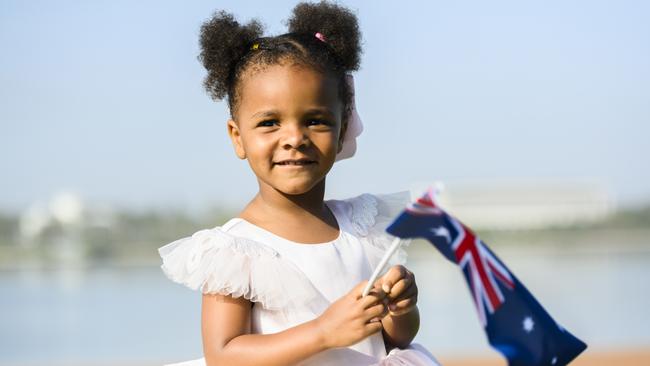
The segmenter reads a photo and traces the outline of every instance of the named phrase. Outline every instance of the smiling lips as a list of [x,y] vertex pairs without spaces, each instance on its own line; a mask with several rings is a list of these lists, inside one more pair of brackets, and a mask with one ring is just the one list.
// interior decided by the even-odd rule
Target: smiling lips
[[307,159],[289,159],[280,161],[274,163],[274,165],[289,166],[303,166],[307,165],[316,164],[316,161]]

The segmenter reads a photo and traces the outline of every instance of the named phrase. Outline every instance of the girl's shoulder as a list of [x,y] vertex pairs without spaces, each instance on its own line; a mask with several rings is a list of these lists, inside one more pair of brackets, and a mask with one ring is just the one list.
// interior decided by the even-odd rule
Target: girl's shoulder
[[179,239],[157,249],[163,261],[161,267],[166,276],[173,281],[206,294],[217,294],[231,296],[237,298],[242,297],[252,302],[259,302],[265,309],[277,310],[302,304],[317,303],[320,295],[306,277],[292,263],[280,256],[278,252],[271,247],[250,239],[235,235],[228,230],[232,220],[223,226],[198,231],[190,236]]
[[[365,193],[358,196],[342,200],[328,200],[326,204],[340,216],[345,217],[345,229],[358,238],[365,248],[370,263],[374,268],[379,262],[395,238],[384,230],[402,211],[410,201],[410,195],[408,191],[389,194],[373,194]],[[404,264],[406,260],[406,252],[403,248],[411,242],[406,239],[402,246],[390,260],[389,264]]]
[[333,210],[346,218],[354,232],[358,235],[364,237],[383,233],[388,224],[404,209],[409,202],[410,196],[408,191],[389,194],[373,194],[365,193],[358,196],[342,200],[328,200],[327,205]]

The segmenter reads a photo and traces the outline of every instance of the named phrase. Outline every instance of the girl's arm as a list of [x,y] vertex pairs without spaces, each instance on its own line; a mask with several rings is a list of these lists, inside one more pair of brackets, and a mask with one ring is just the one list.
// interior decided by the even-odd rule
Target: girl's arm
[[384,315],[385,311],[382,294],[375,293],[361,298],[361,292],[365,284],[363,281],[347,294],[332,304],[320,317],[278,333],[272,334],[250,334],[251,322],[251,302],[241,298],[219,295],[203,295],[202,308],[202,332],[204,353],[207,365],[292,365],[329,348],[349,346],[382,329],[382,323],[376,319]]

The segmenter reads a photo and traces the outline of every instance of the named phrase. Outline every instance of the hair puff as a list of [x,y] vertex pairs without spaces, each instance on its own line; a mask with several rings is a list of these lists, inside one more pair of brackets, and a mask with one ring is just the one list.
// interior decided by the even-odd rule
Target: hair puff
[[318,3],[301,3],[295,6],[292,16],[287,22],[290,33],[301,33],[313,35],[320,32],[325,38],[326,43],[330,46],[339,59],[341,66],[347,71],[354,71],[358,69],[360,64],[361,48],[361,34],[355,14],[348,9],[333,3],[322,1]]
[[247,24],[241,25],[234,19],[233,15],[222,10],[213,14],[212,18],[203,24],[200,31],[200,45],[201,51],[198,58],[208,72],[204,82],[204,87],[214,100],[221,100],[229,94],[229,87],[232,83],[232,71],[240,59],[247,53],[251,42],[263,35],[263,27],[259,21],[253,19]]

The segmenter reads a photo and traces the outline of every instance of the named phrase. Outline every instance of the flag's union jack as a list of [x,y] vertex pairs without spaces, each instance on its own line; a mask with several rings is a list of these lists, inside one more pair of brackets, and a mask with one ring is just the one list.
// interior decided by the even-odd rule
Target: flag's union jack
[[503,304],[505,300],[497,281],[510,290],[514,288],[515,282],[507,269],[503,266],[470,229],[437,207],[433,197],[434,192],[430,191],[415,202],[409,205],[407,209],[411,214],[444,216],[445,220],[440,221],[440,226],[431,229],[433,235],[443,237],[450,246],[456,263],[461,267],[467,277],[470,289],[481,322],[484,328],[487,324],[486,308],[489,315],[493,313]]

